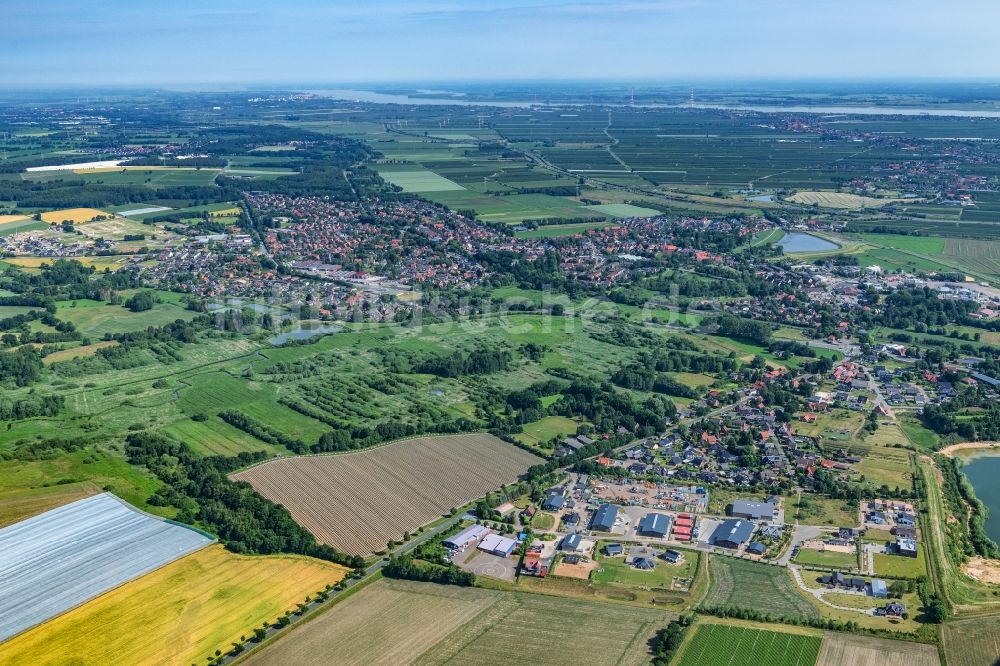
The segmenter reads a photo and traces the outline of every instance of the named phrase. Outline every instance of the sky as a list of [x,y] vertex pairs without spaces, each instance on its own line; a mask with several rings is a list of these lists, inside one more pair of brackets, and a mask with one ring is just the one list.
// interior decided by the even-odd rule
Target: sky
[[994,34],[1000,19],[999,0],[584,0],[180,0],[15,0],[3,12],[4,37],[0,42],[0,85],[23,87],[70,85],[174,86],[518,80],[588,79],[665,81],[699,79],[864,78],[1000,78],[1000,42]]

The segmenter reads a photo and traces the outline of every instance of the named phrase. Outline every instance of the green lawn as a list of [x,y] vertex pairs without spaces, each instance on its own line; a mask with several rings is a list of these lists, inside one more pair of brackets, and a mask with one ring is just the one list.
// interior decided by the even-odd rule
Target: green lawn
[[637,569],[626,563],[623,556],[611,557],[600,555],[600,550],[604,547],[604,542],[600,542],[597,547],[598,553],[595,557],[599,562],[600,567],[592,572],[590,579],[595,583],[620,585],[634,587],[657,588],[671,590],[674,576],[689,578],[693,576],[699,556],[697,552],[685,552],[685,561],[679,565],[674,565],[657,558],[655,569],[651,571]]
[[548,416],[523,426],[523,432],[518,434],[515,438],[530,444],[545,443],[554,437],[561,436],[565,437],[575,435],[577,428],[579,424],[571,419],[561,416]]
[[855,569],[858,565],[857,553],[846,553],[831,551],[822,551],[811,549],[802,548],[794,560],[797,564],[825,567],[840,569]]
[[916,558],[887,554],[874,554],[875,573],[879,575],[898,577],[914,577],[927,575],[924,544],[918,544],[918,554]]

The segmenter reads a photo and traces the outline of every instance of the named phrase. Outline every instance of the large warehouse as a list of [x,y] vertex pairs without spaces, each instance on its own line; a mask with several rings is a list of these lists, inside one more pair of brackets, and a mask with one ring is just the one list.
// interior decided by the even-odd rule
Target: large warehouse
[[659,513],[649,513],[642,518],[639,523],[636,531],[638,535],[665,538],[669,532],[671,521],[669,516]]
[[739,519],[729,519],[720,524],[713,534],[712,539],[712,544],[718,546],[726,548],[737,549],[744,544],[748,542],[754,530],[754,524],[750,521]]
[[610,532],[613,528],[618,515],[618,507],[612,504],[604,504],[595,512],[591,522],[591,530]]
[[776,508],[773,503],[752,501],[748,500],[734,500],[730,514],[734,517],[758,520],[773,520]]

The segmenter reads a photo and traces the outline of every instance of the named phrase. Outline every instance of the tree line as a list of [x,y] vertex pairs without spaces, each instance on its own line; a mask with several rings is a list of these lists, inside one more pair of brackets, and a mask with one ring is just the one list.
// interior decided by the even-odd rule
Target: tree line
[[262,497],[248,483],[231,481],[227,475],[239,468],[266,458],[268,454],[261,452],[249,453],[245,452],[233,457],[213,456],[200,458],[185,443],[154,433],[144,431],[128,434],[125,450],[129,463],[146,468],[164,484],[149,500],[150,504],[179,508],[177,519],[182,522],[201,526],[217,535],[222,543],[232,552],[256,554],[293,553],[311,556],[356,568],[364,566],[364,560],[359,556],[342,553],[327,545],[317,543],[313,535],[299,525],[285,508]]

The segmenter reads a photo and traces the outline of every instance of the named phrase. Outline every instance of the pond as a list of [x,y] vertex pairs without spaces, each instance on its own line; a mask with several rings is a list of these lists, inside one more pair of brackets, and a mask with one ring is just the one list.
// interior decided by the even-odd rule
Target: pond
[[973,486],[977,496],[989,510],[990,514],[985,526],[987,536],[1000,545],[1000,484],[996,483],[1000,475],[1000,453],[983,451],[961,452],[962,469]]
[[790,232],[777,242],[777,245],[783,248],[786,253],[803,253],[826,252],[838,249],[839,245],[820,237],[808,233]]
[[308,325],[299,324],[292,330],[275,335],[268,339],[269,344],[275,346],[279,346],[291,341],[297,341],[304,340],[321,335],[338,332],[343,329],[339,326],[330,324],[316,325]]

